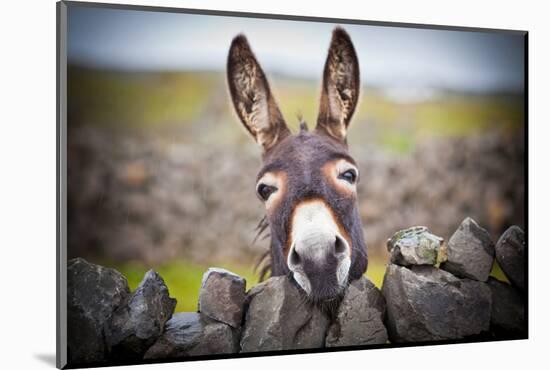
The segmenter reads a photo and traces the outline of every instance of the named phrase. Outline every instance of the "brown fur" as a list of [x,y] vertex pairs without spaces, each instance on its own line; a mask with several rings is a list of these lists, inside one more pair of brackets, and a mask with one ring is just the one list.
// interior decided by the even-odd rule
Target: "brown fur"
[[355,49],[349,36],[342,28],[336,28],[333,33],[328,55],[324,68],[320,104],[320,110],[317,123],[317,131],[331,136],[338,140],[345,142],[348,127],[358,102],[360,81],[359,70],[359,65]]
[[[351,266],[349,272],[349,280],[357,279],[366,271],[368,260],[356,198],[336,184],[332,172],[326,169],[339,158],[355,163],[349,154],[346,141],[347,129],[357,104],[359,93],[359,66],[356,54],[349,35],[338,26],[333,32],[332,38],[324,70],[319,114],[315,131],[310,133],[305,122],[301,122],[299,133],[292,136],[272,95],[264,73],[252,52],[245,37],[241,34],[233,40],[229,53],[227,67],[229,89],[235,109],[242,123],[263,149],[263,165],[257,176],[257,182],[267,172],[285,174],[285,180],[280,199],[270,206],[269,213],[258,223],[258,237],[269,228],[271,240],[270,253],[262,256],[258,263],[262,279],[270,269],[273,276],[291,274],[286,262],[291,234],[292,217],[297,206],[311,200],[322,200],[328,207],[342,236],[346,239],[351,250]],[[316,280],[309,298],[315,301],[322,299],[332,301],[341,291],[335,284],[334,272],[329,264],[321,270],[311,272]]]
[[239,35],[233,41],[231,46],[227,64],[228,78],[228,83],[235,109],[242,123],[259,144],[267,151],[279,141],[290,134],[282,115],[271,93],[265,74],[257,61],[244,35]]

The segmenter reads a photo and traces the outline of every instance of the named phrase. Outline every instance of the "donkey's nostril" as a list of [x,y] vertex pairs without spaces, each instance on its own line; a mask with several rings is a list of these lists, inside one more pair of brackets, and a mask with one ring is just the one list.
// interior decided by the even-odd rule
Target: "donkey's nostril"
[[345,243],[341,237],[337,236],[336,235],[335,248],[335,254],[338,255],[345,254],[347,249]]
[[301,263],[301,259],[296,250],[296,248],[293,248],[290,257],[290,263],[295,266],[299,265]]

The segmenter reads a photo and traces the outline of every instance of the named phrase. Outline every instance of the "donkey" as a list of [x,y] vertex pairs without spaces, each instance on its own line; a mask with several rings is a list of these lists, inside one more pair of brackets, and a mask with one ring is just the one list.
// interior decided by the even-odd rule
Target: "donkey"
[[269,225],[271,238],[270,255],[271,276],[289,275],[305,292],[310,301],[321,304],[333,302],[339,299],[350,281],[360,278],[367,268],[367,252],[359,213],[356,189],[359,178],[359,172],[355,161],[348,152],[346,136],[348,126],[357,105],[360,86],[358,59],[350,37],[341,27],[335,27],[324,68],[319,113],[315,129],[310,133],[305,122],[301,122],[299,134],[291,134],[272,94],[264,72],[253,53],[245,36],[241,34],[234,38],[230,47],[227,63],[227,78],[230,93],[235,110],[242,123],[262,149],[263,165],[257,176],[256,192],[266,209],[265,226]]

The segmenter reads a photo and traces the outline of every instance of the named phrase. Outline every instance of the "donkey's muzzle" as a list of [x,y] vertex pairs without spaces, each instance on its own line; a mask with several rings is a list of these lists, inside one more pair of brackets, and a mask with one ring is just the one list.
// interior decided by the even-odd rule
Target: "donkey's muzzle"
[[304,290],[309,296],[315,300],[324,300],[331,299],[340,294],[347,284],[350,263],[349,248],[348,244],[341,236],[335,235],[328,235],[325,233],[315,233],[296,241],[291,249],[288,260],[288,264],[295,280]]
[[287,255],[287,264],[296,281],[313,300],[324,300],[334,298],[341,293],[347,285],[349,269],[351,262],[351,247],[342,234],[343,229],[339,224],[334,212],[323,199],[317,199],[302,202],[296,206],[291,218],[291,245]]

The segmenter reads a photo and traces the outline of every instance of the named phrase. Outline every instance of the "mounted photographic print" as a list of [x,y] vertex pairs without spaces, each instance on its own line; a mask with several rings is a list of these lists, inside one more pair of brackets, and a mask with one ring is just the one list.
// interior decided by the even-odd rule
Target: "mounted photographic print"
[[381,348],[519,339],[527,339],[527,32],[244,13],[61,1],[58,5],[58,368],[69,368]]

